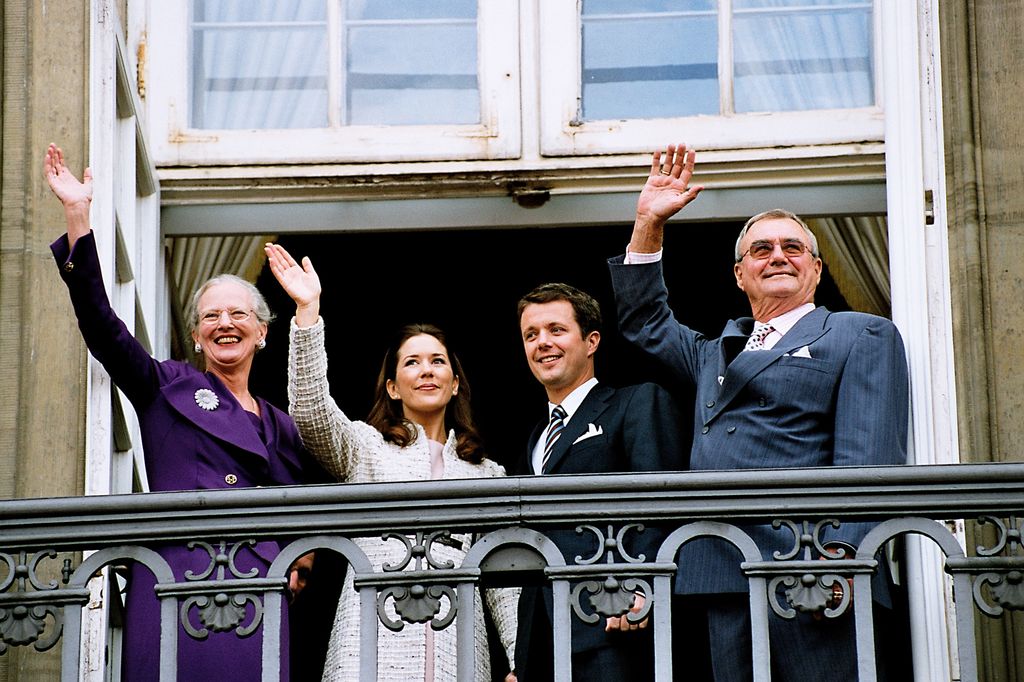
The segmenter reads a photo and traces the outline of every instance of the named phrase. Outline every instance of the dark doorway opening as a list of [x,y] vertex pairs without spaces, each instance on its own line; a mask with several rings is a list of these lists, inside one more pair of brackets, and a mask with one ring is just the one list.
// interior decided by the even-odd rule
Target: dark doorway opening
[[[386,343],[399,327],[410,322],[431,322],[446,330],[470,380],[475,415],[491,458],[513,470],[534,425],[546,415],[546,397],[525,363],[515,309],[519,297],[540,283],[561,280],[589,292],[601,303],[605,323],[597,359],[597,377],[616,386],[664,378],[649,360],[619,337],[606,259],[624,252],[632,226],[614,226],[501,230],[489,228],[461,231],[356,233],[282,236],[279,241],[295,257],[310,256],[323,284],[322,315],[325,319],[331,395],[352,419],[365,419]],[[666,235],[665,266],[672,305],[679,320],[706,334],[717,337],[728,319],[749,315],[749,307],[732,274],[734,241],[742,225],[734,222],[670,225]],[[266,268],[257,283],[278,316],[269,332],[267,349],[258,355],[252,390],[284,409],[287,405],[286,384],[288,326],[295,308]],[[825,269],[816,302],[837,311],[849,309]],[[692,413],[692,396],[675,386],[665,386],[675,393],[684,414]]]

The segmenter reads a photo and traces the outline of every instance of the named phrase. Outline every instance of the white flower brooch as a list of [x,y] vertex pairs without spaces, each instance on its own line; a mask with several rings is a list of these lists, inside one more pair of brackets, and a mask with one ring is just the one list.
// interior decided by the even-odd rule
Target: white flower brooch
[[219,405],[219,398],[211,389],[201,388],[196,391],[194,395],[196,404],[202,409],[208,411],[212,411],[217,409]]

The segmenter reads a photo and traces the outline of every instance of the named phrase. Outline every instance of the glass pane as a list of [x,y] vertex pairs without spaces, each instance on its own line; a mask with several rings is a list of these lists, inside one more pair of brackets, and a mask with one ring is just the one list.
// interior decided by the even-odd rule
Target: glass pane
[[816,0],[733,0],[733,6],[735,10],[766,8],[794,8],[799,7],[803,8],[814,7],[822,8],[831,6],[836,7],[840,6],[861,5],[871,4],[860,0]]
[[841,3],[837,0],[734,0],[734,96],[736,112],[785,111],[874,106],[872,4],[866,1]]
[[476,19],[477,0],[446,0],[442,2],[423,2],[423,0],[350,0],[346,4],[346,18],[363,20],[370,19],[429,19],[438,18],[442,13],[445,18]]
[[255,129],[325,127],[327,123],[327,36],[326,7],[323,0],[301,0],[285,3],[268,0],[194,0],[192,20],[192,96],[191,127],[211,129]]
[[193,0],[193,23],[213,22],[320,21],[326,20],[326,6],[324,0],[291,0],[285,3],[278,0]]
[[665,0],[584,0],[582,14],[583,40],[582,115],[585,120],[656,118],[719,113],[717,17],[714,0],[698,0],[682,3]]
[[373,16],[373,19],[347,19],[346,37],[344,41],[346,72],[345,103],[346,123],[356,125],[470,124],[480,122],[480,103],[477,73],[476,2],[433,3],[362,0],[348,4],[349,16]]

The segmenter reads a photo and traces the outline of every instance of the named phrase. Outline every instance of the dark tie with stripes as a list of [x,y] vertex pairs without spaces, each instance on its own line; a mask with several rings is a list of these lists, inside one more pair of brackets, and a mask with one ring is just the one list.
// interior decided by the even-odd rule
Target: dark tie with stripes
[[544,452],[542,462],[542,473],[546,473],[549,458],[555,443],[558,439],[564,427],[564,420],[567,415],[565,411],[560,405],[556,405],[552,411],[550,420],[546,435]]

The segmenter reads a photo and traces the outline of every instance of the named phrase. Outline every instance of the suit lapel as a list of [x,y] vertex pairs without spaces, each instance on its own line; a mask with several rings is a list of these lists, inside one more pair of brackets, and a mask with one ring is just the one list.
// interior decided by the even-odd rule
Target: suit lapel
[[720,338],[718,376],[724,376],[727,367],[741,352],[753,328],[753,318],[741,318],[737,321],[729,320]]
[[772,350],[780,351],[780,355],[791,353],[801,347],[811,344],[821,337],[827,330],[824,326],[830,313],[825,307],[818,307],[800,319],[797,323],[779,342]]
[[802,317],[772,349],[753,352],[740,352],[737,356],[725,369],[724,378],[715,407],[709,416],[709,421],[717,416],[731,403],[750,380],[785,354],[815,341],[825,333],[824,323],[830,313],[825,307],[819,307]]
[[[169,383],[162,388],[162,393],[169,403],[182,417],[217,439],[226,442],[260,457],[265,460],[269,460],[269,454],[256,429],[242,408],[228,390],[217,378],[207,374],[193,374],[189,373]],[[210,390],[216,395],[218,403],[216,409],[208,410],[201,408],[197,403],[195,393],[202,389]],[[260,403],[263,410],[270,409],[265,403]]]
[[576,439],[586,432],[590,423],[596,423],[597,419],[608,407],[608,401],[614,393],[615,389],[599,384],[593,387],[580,406],[572,416],[553,447],[546,469],[547,473],[557,473],[559,467]]

